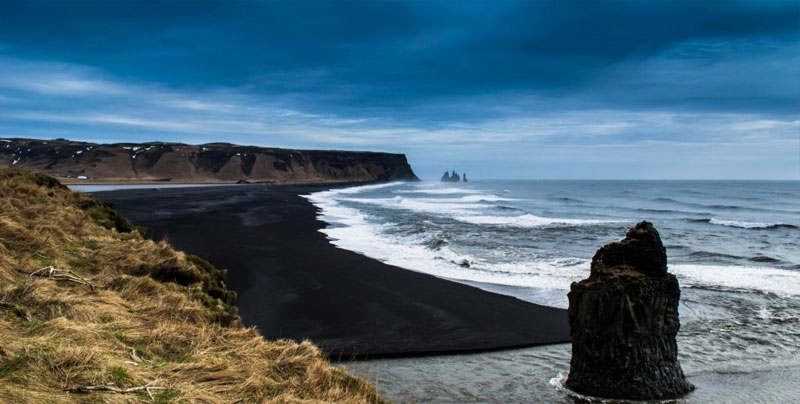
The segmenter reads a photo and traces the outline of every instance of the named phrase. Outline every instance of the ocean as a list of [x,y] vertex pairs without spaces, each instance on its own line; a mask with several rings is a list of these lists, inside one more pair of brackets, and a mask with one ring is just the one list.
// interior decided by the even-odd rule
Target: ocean
[[[476,181],[468,183],[402,182],[328,190],[305,196],[320,209],[319,218],[328,224],[323,231],[334,244],[396,266],[433,275],[543,305],[566,308],[569,283],[587,277],[593,253],[604,244],[620,240],[634,223],[646,219],[656,226],[667,249],[669,271],[677,275],[683,291],[679,310],[682,326],[678,338],[680,363],[698,389],[676,403],[733,402],[800,403],[800,244],[800,182],[780,181]],[[569,370],[570,345],[559,345],[486,353],[435,357],[374,360],[344,364],[352,372],[374,381],[383,395],[397,402],[573,402],[577,398],[560,385]]]

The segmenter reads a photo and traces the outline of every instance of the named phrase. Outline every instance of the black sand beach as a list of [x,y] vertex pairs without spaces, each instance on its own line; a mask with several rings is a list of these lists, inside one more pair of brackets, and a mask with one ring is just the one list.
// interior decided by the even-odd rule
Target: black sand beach
[[148,236],[157,240],[165,237],[175,247],[208,259],[216,266],[228,269],[227,285],[239,294],[237,306],[246,325],[257,326],[265,338],[309,339],[333,357],[354,358],[476,351],[527,346],[570,341],[566,311],[537,305],[431,276],[387,265],[362,255],[334,247],[319,230],[326,225],[316,219],[317,209],[300,195],[325,189],[331,185],[279,186],[244,185],[227,187],[113,191],[96,194],[135,223],[148,228]]

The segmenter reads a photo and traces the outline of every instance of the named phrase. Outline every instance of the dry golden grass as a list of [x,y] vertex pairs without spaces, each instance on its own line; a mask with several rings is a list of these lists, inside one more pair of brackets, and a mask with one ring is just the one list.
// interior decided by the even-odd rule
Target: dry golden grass
[[[236,295],[224,288],[223,273],[201,259],[178,252],[165,243],[147,240],[128,222],[104,204],[82,194],[72,193],[50,177],[14,169],[0,169],[0,402],[24,403],[101,402],[193,402],[218,403],[247,402],[303,403],[334,402],[358,403],[382,401],[371,384],[329,364],[319,350],[309,342],[266,341],[253,329],[242,328],[232,304]],[[109,392],[72,393],[67,391],[81,386],[104,385],[123,389],[155,382],[158,389],[125,394]],[[49,265],[61,270],[68,270],[90,281],[94,286],[28,274]]]

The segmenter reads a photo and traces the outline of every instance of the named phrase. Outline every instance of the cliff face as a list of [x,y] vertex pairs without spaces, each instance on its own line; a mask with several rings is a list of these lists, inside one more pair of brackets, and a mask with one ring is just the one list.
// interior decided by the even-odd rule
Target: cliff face
[[667,272],[666,251],[655,228],[648,222],[641,222],[629,230],[624,241],[609,244],[598,250],[593,259],[589,278],[571,284],[568,313],[572,339],[572,356],[567,386],[577,392],[605,398],[638,399],[654,399],[671,398],[687,393],[694,388],[684,375],[677,358],[676,335],[680,327],[678,312],[680,293],[678,281],[674,275]]
[[176,143],[143,143],[97,144],[64,140],[0,139],[0,166],[26,168],[64,179],[108,181],[230,182],[241,181],[283,183],[334,182],[397,180],[416,180],[416,177],[403,154],[367,152],[302,150],[280,149],[217,143],[190,145]]

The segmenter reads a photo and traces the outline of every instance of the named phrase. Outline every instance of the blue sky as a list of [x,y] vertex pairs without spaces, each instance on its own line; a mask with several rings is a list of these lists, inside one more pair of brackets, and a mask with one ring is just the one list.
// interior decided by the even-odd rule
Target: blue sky
[[467,172],[471,178],[687,178],[800,179],[800,1],[581,1],[246,2],[8,1],[0,2],[0,137],[65,138],[101,142],[162,140],[195,143],[218,141],[280,147],[404,152],[422,178],[436,178],[449,168]]

